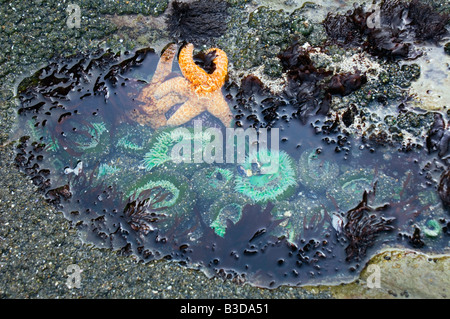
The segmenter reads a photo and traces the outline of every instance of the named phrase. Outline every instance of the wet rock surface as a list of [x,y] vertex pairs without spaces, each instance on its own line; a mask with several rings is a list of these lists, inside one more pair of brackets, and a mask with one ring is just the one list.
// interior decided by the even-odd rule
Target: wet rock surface
[[[376,257],[370,262],[382,266],[382,271],[387,270],[388,275],[382,279],[383,292],[379,294],[366,288],[359,288],[369,274],[363,271],[360,282],[346,286],[342,289],[325,287],[300,289],[282,288],[272,291],[243,286],[219,279],[208,281],[202,273],[185,269],[163,261],[143,265],[129,258],[116,256],[113,252],[90,247],[81,243],[65,219],[36,195],[30,196],[35,188],[11,164],[14,154],[10,146],[2,146],[1,151],[1,167],[2,181],[0,243],[1,248],[0,265],[1,277],[0,296],[5,297],[175,297],[228,297],[259,298],[352,297],[360,289],[362,296],[373,297],[426,297],[449,298],[444,286],[449,284],[440,275],[449,269],[447,257],[432,258],[413,253],[382,254],[383,258]],[[88,28],[59,31],[66,21],[66,13],[63,8],[59,10],[52,9],[43,22],[35,9],[20,8],[20,2],[2,6],[0,19],[11,22],[1,24],[7,32],[2,40],[8,50],[2,60],[1,76],[4,84],[1,89],[0,96],[2,143],[7,140],[9,130],[15,118],[12,85],[18,75],[34,70],[49,57],[49,52],[66,55],[94,48],[102,41],[114,49],[126,48],[131,49],[147,41],[149,33],[143,32],[138,35],[111,23],[102,16],[106,14],[161,14],[168,5],[164,0],[156,6],[148,1],[143,5],[131,4],[127,7],[115,7],[111,5],[87,7]],[[229,2],[233,3],[230,11],[236,10],[230,21],[238,26],[217,42],[228,45],[227,36],[238,31],[242,24],[247,24],[245,32],[250,30],[252,35],[265,38],[253,48],[248,42],[229,46],[237,69],[260,66],[265,61],[263,73],[270,77],[279,77],[282,73],[281,66],[273,54],[288,46],[293,38],[278,30],[290,30],[287,34],[292,34],[314,45],[320,45],[325,38],[323,26],[308,23],[301,13],[289,14],[266,8],[256,9],[247,21],[248,14],[239,10],[246,2]],[[67,276],[65,271],[70,264],[78,264],[83,270],[85,281],[81,290],[68,290],[65,284]],[[31,50],[27,43],[36,38],[43,39],[41,50]],[[399,125],[398,115],[394,116],[396,125],[411,128],[409,124],[417,121],[415,112],[412,118]],[[269,16],[274,33],[267,33],[262,24]],[[32,21],[23,21],[13,13],[26,11]],[[426,116],[427,125],[418,124],[418,130],[431,127],[433,116]],[[408,82],[415,75],[408,75],[409,69],[405,74]],[[415,276],[422,276],[419,282],[411,281]],[[427,277],[420,273],[421,269],[427,269]],[[264,43],[271,43],[272,47],[266,49]],[[114,36],[119,30],[124,37]],[[47,9],[52,7],[49,1],[45,3]],[[403,269],[397,273],[391,269]],[[443,284],[435,287],[436,282]]]
[[[448,286],[450,282],[448,276],[443,277],[439,276],[439,272],[447,273],[450,269],[450,261],[448,256],[430,256],[412,251],[388,250],[373,257],[361,274],[360,279],[353,283],[348,285],[343,285],[331,288],[332,296],[339,298],[397,298],[401,299],[414,298],[441,298],[448,299],[450,292]],[[380,275],[378,285],[374,279],[374,275],[376,272]]]

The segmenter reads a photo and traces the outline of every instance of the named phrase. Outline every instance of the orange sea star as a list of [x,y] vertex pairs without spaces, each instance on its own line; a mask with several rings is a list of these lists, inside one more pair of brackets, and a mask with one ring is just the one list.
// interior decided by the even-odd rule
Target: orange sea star
[[[227,127],[231,126],[232,115],[231,111],[221,91],[226,79],[228,60],[225,52],[217,48],[208,49],[205,54],[215,51],[215,56],[213,62],[215,66],[214,72],[209,74],[195,63],[193,59],[194,45],[188,44],[182,48],[179,57],[179,65],[184,77],[178,77],[172,78],[162,83],[157,82],[157,88],[152,87],[147,89],[145,96],[150,103],[144,107],[149,110],[147,114],[159,114],[158,119],[149,122],[153,122],[157,121],[159,126],[165,125],[170,126],[178,126],[183,124],[200,114],[206,111],[210,113],[217,118]],[[175,113],[166,121],[164,114],[175,105],[183,103]],[[167,72],[166,68],[162,69]]]
[[162,111],[156,107],[157,102],[153,96],[155,91],[171,73],[172,69],[173,60],[177,51],[177,44],[170,44],[162,54],[154,74],[150,83],[146,85],[136,99],[136,101],[141,103],[143,106],[134,110],[131,117],[139,123],[143,125],[149,125],[153,128],[157,128],[166,125],[167,120],[163,111]]

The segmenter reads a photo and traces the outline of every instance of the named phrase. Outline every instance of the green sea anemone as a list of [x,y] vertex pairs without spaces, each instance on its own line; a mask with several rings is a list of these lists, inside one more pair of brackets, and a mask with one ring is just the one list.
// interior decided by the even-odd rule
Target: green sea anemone
[[66,120],[61,128],[65,134],[60,139],[59,144],[68,154],[79,153],[81,157],[85,160],[89,160],[93,159],[97,160],[99,156],[102,156],[110,153],[110,131],[108,125],[99,118],[94,121],[88,122],[90,121],[71,119]]
[[145,154],[149,148],[150,141],[152,136],[150,128],[145,126],[137,125],[131,125],[126,123],[120,125],[116,130],[115,139],[115,146],[117,150],[121,153],[133,156]]
[[47,128],[40,126],[36,126],[36,119],[31,119],[27,121],[27,123],[29,128],[32,141],[41,142],[45,143],[45,149],[49,151],[55,152],[59,150],[60,146],[57,139],[53,138],[49,133],[47,129]]
[[[157,167],[163,167],[170,168],[183,166],[185,170],[184,175],[191,175],[200,167],[202,163],[194,163],[193,161],[196,157],[196,152],[202,152],[207,144],[210,143],[212,135],[208,131],[204,131],[197,133],[193,133],[193,130],[174,128],[176,129],[167,129],[160,132],[153,137],[150,143],[150,151],[145,154],[144,159],[142,163],[148,172]],[[173,148],[176,145],[182,142],[182,141],[190,143],[191,147],[188,155],[172,154]],[[176,164],[174,160],[173,155],[179,157],[178,159],[184,162]],[[192,146],[198,143],[202,146],[198,150],[192,147]],[[186,165],[183,164],[186,159]]]
[[224,236],[226,232],[227,225],[228,219],[235,223],[241,218],[242,212],[243,207],[235,203],[231,203],[224,206],[220,211],[217,217],[210,225],[218,235],[222,237]]
[[[252,159],[248,158],[242,166],[245,171],[252,171],[252,161],[256,160],[257,165],[260,165],[261,173],[251,173],[250,175],[242,174],[236,176],[235,181],[235,190],[256,202],[265,202],[279,200],[291,196],[297,185],[296,177],[296,173],[294,168],[293,161],[289,155],[282,151],[268,151],[266,152],[260,152],[256,153],[256,158]],[[277,164],[273,159],[279,159]],[[266,158],[273,158],[270,162]],[[271,171],[264,172],[266,169]]]
[[329,225],[329,220],[326,219],[326,213],[327,209],[317,200],[308,198],[303,195],[299,195],[301,196],[293,201],[282,201],[277,204],[272,211],[272,213],[275,219],[282,219],[281,223],[276,227],[272,234],[278,237],[285,237],[290,242],[294,242],[300,238],[307,239],[311,239],[306,237],[312,236],[323,233]]
[[324,154],[319,154],[314,150],[306,150],[301,154],[298,164],[298,174],[300,183],[314,191],[323,191],[330,188],[339,174],[339,168],[337,164],[326,158]]
[[220,197],[225,193],[232,192],[234,183],[234,175],[232,171],[228,169],[212,166],[200,170],[193,174],[192,179],[196,193],[199,195],[199,198],[207,200],[212,200],[216,199]]
[[226,234],[227,222],[229,220],[234,223],[237,223],[240,219],[242,215],[242,211],[244,206],[248,203],[248,200],[242,196],[238,194],[233,194],[227,193],[219,199],[215,201],[203,215],[204,220],[206,224],[210,225],[210,227],[214,229],[215,233],[222,237]]
[[340,176],[338,178],[333,188],[327,191],[327,196],[334,198],[337,202],[341,211],[346,211],[356,206],[361,200],[365,190],[370,191],[372,190],[375,182],[377,182],[376,187],[375,198],[373,202],[373,205],[377,206],[385,203],[392,199],[397,199],[398,195],[401,190],[402,182],[381,172],[375,173],[375,170],[362,168],[356,169],[349,168]]
[[[172,172],[166,172],[163,174],[155,172],[143,177],[125,192],[125,199],[132,197],[136,198],[145,191],[159,188],[163,193],[168,195],[163,200],[159,202],[157,207],[168,207],[165,211],[167,219],[165,221],[161,226],[165,228],[172,224],[177,218],[181,223],[192,213],[192,209],[195,202],[195,197],[190,189],[188,179]],[[147,194],[148,196],[152,196],[152,194]]]
[[86,152],[96,152],[107,145],[109,145],[109,138],[108,129],[104,122],[94,122],[86,124],[78,123],[74,124],[75,132],[77,131],[79,132],[83,130],[89,134],[76,134],[76,141],[77,145],[76,149]]
[[426,224],[423,230],[425,235],[428,237],[433,238],[434,238],[438,237],[441,232],[441,226],[437,220],[431,219]]
[[114,174],[120,171],[120,168],[117,167],[113,165],[105,164],[104,163],[100,165],[98,169],[97,178],[102,178],[102,177]]

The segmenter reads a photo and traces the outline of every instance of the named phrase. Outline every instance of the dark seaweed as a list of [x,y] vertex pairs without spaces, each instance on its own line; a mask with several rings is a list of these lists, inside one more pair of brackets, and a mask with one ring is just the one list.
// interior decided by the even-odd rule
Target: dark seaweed
[[447,14],[441,14],[431,7],[425,4],[418,0],[412,0],[408,7],[408,18],[411,19],[411,26],[413,27],[415,34],[415,40],[424,41],[430,41],[435,42],[443,38],[447,33],[446,27],[450,20],[450,16]]
[[151,224],[157,222],[165,217],[163,211],[168,208],[165,206],[158,207],[158,204],[171,194],[168,192],[164,192],[161,187],[155,187],[141,192],[137,197],[135,193],[130,197],[123,211],[125,218],[130,225],[132,229],[139,232],[148,233],[152,228]]
[[212,51],[206,54],[202,51],[194,55],[194,59],[195,63],[205,70],[207,73],[211,74],[215,71],[216,67],[214,63],[213,62],[217,55],[215,50]]
[[336,15],[329,13],[324,21],[324,26],[328,36],[331,41],[341,45],[352,45],[357,46],[364,42],[363,36],[367,26],[366,20],[371,14],[371,12],[367,12],[361,7],[357,7],[353,10],[344,15],[338,14]]
[[434,113],[434,122],[427,135],[426,140],[426,146],[429,153],[438,152],[438,156],[443,159],[448,159],[450,155],[450,132],[448,129],[442,114],[438,113]]
[[344,96],[349,94],[361,88],[367,81],[367,77],[358,70],[354,73],[349,73],[335,74],[329,79],[333,72],[322,69],[317,69],[314,65],[309,55],[309,51],[298,43],[294,44],[278,55],[284,70],[288,78],[288,83],[284,93],[289,101],[298,108],[297,116],[304,124],[308,118],[314,115],[327,115],[331,105],[331,95],[336,94]]
[[421,248],[425,246],[425,244],[422,239],[421,232],[420,228],[416,227],[415,228],[413,234],[408,236],[409,241],[410,245],[414,248]]
[[442,175],[439,184],[438,189],[438,193],[441,199],[446,206],[450,207],[450,169],[447,169]]
[[184,41],[196,44],[204,44],[212,38],[220,37],[225,34],[227,27],[226,21],[228,16],[227,9],[228,5],[226,1],[216,0],[199,0],[187,3],[178,1],[172,1],[171,12],[167,17],[166,22],[171,36],[178,41]]
[[359,89],[367,82],[367,77],[363,74],[358,71],[355,73],[351,73],[337,74],[332,77],[328,86],[327,92],[334,94],[338,94],[342,96],[346,96]]
[[369,199],[374,195],[374,192],[370,192],[364,191],[363,198],[361,202],[357,206],[346,213],[347,222],[344,226],[344,234],[350,241],[345,250],[347,255],[347,260],[357,259],[358,260],[365,255],[368,248],[374,245],[377,237],[382,232],[389,231],[395,229],[391,225],[395,218],[386,218],[376,213],[385,210],[390,206],[386,205],[374,208],[369,206],[368,203]]
[[248,75],[241,80],[241,84],[239,89],[238,98],[249,98],[255,95],[261,95],[266,94],[268,93],[264,86],[264,85],[261,80],[257,77],[253,75]]
[[329,42],[344,46],[360,46],[372,54],[393,59],[413,59],[422,54],[414,49],[414,41],[425,41],[436,42],[443,38],[447,33],[446,26],[450,20],[448,15],[439,13],[431,7],[416,0],[414,0],[408,3],[396,0],[386,0],[381,2],[380,7],[380,27],[368,27],[367,20],[373,13],[362,6],[358,6],[343,15],[329,13],[324,22],[325,29],[329,37]]
[[278,55],[284,70],[287,74],[288,80],[287,86],[285,93],[289,101],[298,108],[297,115],[304,125],[308,118],[314,115],[327,115],[331,105],[331,94],[325,91],[323,84],[320,83],[324,78],[331,75],[332,71],[325,71],[321,69],[317,69],[310,58],[308,50],[303,47],[297,42]]
[[[287,103],[279,96],[273,95],[263,84],[259,78],[253,75],[250,75],[243,78],[239,86],[234,83],[227,87],[227,91],[231,92],[227,97],[232,102],[236,102],[234,107],[237,111],[235,115],[236,122],[236,126],[241,127],[252,127],[256,128],[263,127],[268,128],[275,127],[280,120],[280,111]],[[291,118],[292,114],[290,111],[286,111],[285,119]],[[234,101],[233,100],[233,94],[234,92]]]
[[356,106],[353,104],[349,106],[348,107],[343,113],[342,116],[342,120],[345,126],[348,127],[354,122],[354,118],[357,114],[356,115],[357,110]]

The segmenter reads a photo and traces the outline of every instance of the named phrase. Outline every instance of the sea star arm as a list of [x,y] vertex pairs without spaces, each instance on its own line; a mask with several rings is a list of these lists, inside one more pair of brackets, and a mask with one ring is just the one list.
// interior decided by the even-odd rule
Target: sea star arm
[[215,94],[208,104],[207,109],[207,111],[217,118],[223,123],[225,127],[230,127],[232,122],[233,116],[228,104],[224,98],[220,91],[219,90],[219,94]]
[[150,124],[151,127],[155,129],[161,127],[166,126],[167,122],[167,120],[164,114],[158,113],[152,113],[151,115],[150,113],[147,119],[147,123]]
[[164,82],[159,85],[154,92],[153,96],[157,99],[159,99],[166,95],[173,93],[175,93],[182,96],[189,96],[190,94],[189,83],[185,78],[181,77],[175,77]]
[[157,83],[161,82],[170,74],[172,70],[173,60],[176,54],[177,50],[177,45],[175,44],[170,44],[162,54],[153,77],[151,81],[151,83]]
[[187,102],[180,106],[180,107],[167,121],[167,125],[170,126],[178,126],[183,124],[187,122],[204,111],[204,108],[200,107],[198,99],[197,101],[191,99],[187,101]]
[[136,99],[136,101],[146,104],[151,102],[153,94],[153,92],[155,89],[156,88],[154,84],[150,83],[144,87]]
[[142,125],[149,125],[153,128],[156,128],[161,127],[166,125],[167,120],[164,113],[156,112],[149,108],[145,109],[140,109],[140,111],[134,110],[132,114],[132,118],[136,121]]
[[139,95],[136,100],[144,103],[148,103],[152,100],[154,92],[157,88],[160,83],[170,74],[172,70],[173,60],[175,56],[177,49],[177,44],[170,44],[166,49],[161,56],[154,74],[150,82],[144,87]]
[[195,92],[200,94],[213,92],[221,88],[224,84],[227,74],[227,70],[228,60],[225,52],[217,48],[213,48],[206,51],[208,53],[215,50],[217,57],[213,60],[216,67],[215,71],[211,74],[209,74],[204,70],[195,64],[193,57],[194,45],[190,43],[181,49],[179,57],[179,64],[182,72],[185,77],[192,85]]
[[183,95],[180,95],[177,93],[175,91],[164,96],[160,99],[156,100],[156,104],[155,109],[159,112],[165,113],[166,112],[175,105],[181,103],[186,102],[187,98],[187,97]]

